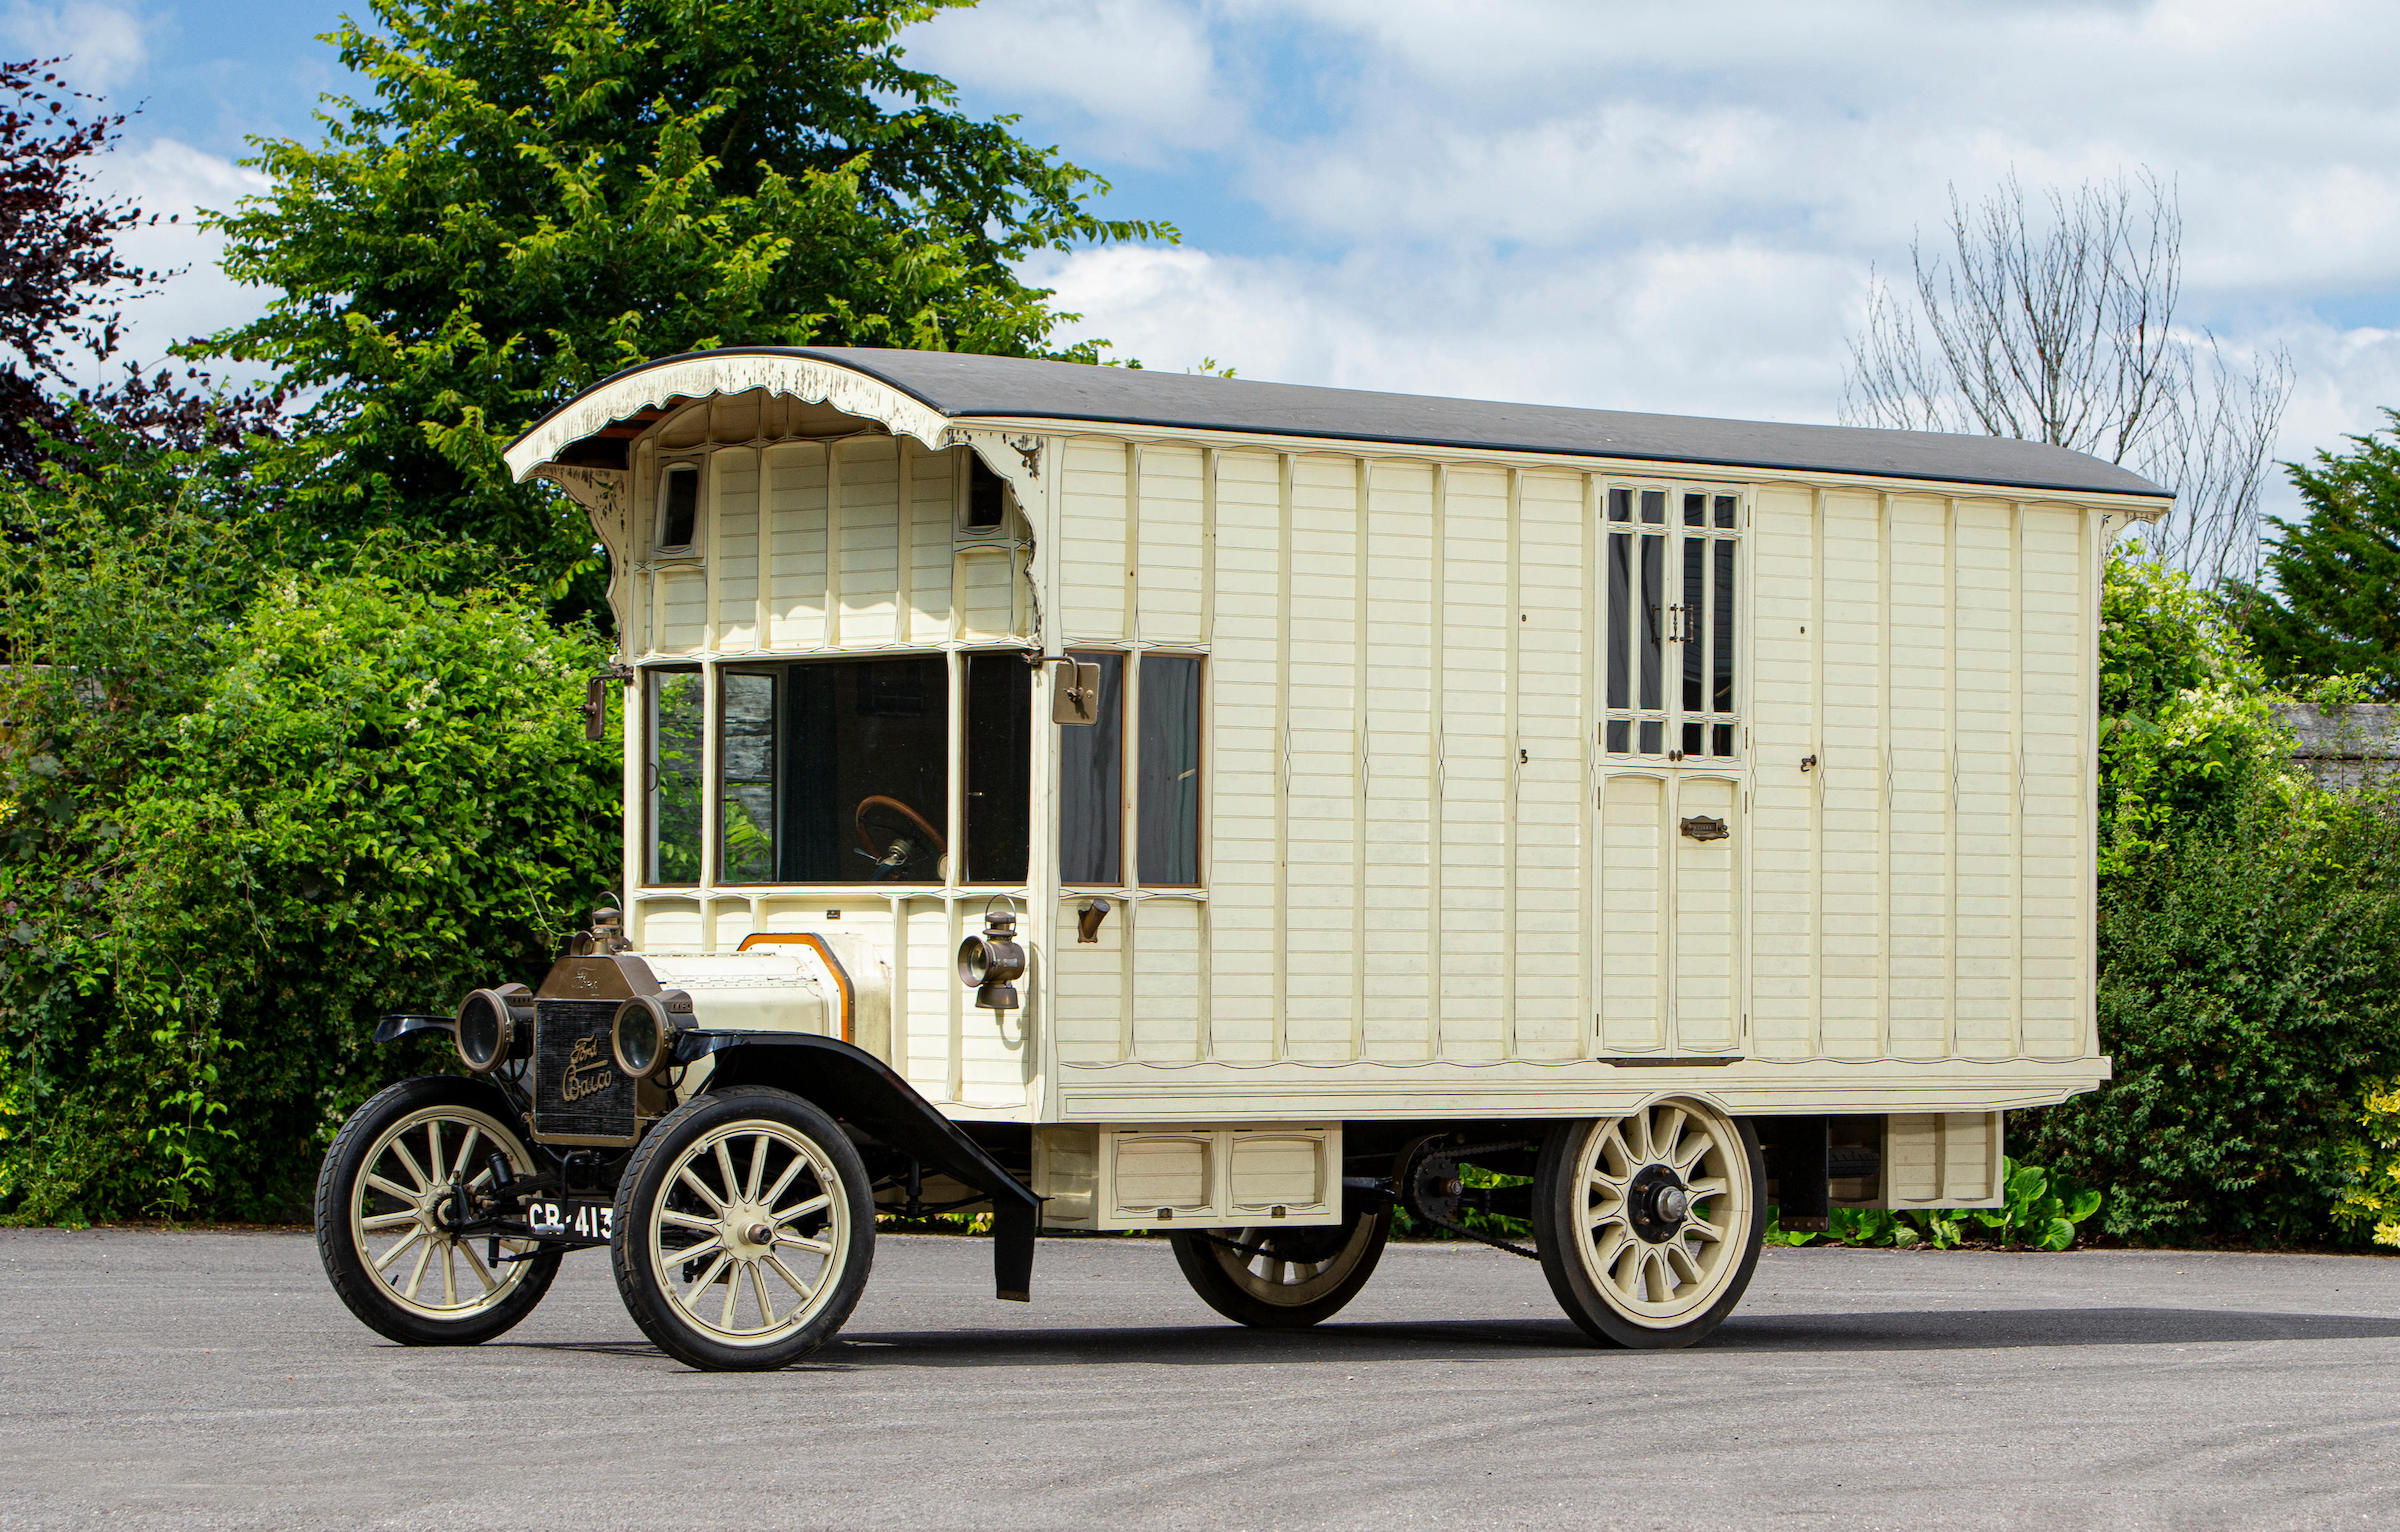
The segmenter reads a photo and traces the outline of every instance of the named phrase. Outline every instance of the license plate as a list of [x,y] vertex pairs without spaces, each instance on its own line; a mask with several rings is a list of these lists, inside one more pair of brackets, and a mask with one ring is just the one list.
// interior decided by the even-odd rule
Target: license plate
[[554,1201],[537,1199],[526,1206],[527,1220],[535,1234],[599,1240],[609,1239],[613,1232],[613,1205],[609,1203],[585,1201]]

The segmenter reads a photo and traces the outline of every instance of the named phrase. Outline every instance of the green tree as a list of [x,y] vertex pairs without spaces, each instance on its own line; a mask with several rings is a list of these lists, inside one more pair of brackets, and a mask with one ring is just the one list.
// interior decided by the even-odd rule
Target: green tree
[[[273,188],[209,222],[227,238],[227,273],[278,292],[264,318],[196,343],[193,354],[270,363],[290,390],[321,390],[302,422],[307,440],[284,463],[307,532],[339,539],[384,526],[511,549],[556,587],[580,577],[581,605],[596,604],[597,570],[582,513],[544,488],[510,484],[499,449],[542,413],[610,372],[654,357],[721,344],[900,346],[1024,355],[1047,354],[1064,315],[1013,269],[1029,253],[1087,242],[1175,236],[1166,224],[1099,219],[1084,206],[1106,183],[1012,134],[1013,118],[978,120],[960,112],[950,83],[904,65],[899,32],[965,0],[371,0],[373,28],[348,20],[328,39],[373,89],[369,99],[327,98],[323,143],[263,142],[254,161]],[[1094,361],[1097,346],[1055,353]]]
[[616,752],[585,740],[575,705],[602,646],[584,627],[555,628],[538,598],[511,590],[427,593],[488,582],[488,556],[379,541],[310,572],[261,568],[251,460],[239,452],[163,453],[140,446],[9,492],[11,521],[39,535],[0,544],[0,636],[23,661],[0,670],[0,1218],[55,1222],[159,1212],[270,1218],[300,1217],[320,1149],[344,1113],[393,1075],[443,1066],[438,1049],[370,1047],[367,1034],[382,1011],[447,1009],[471,984],[536,975],[615,869],[618,809]]
[[[2271,678],[2288,681],[2343,676],[2360,678],[2377,701],[2400,701],[2400,442],[2388,434],[2352,436],[2350,453],[2319,452],[2313,466],[2291,465],[2291,475],[2308,508],[2301,522],[2275,519],[2276,537],[2266,557],[2267,588],[2241,587],[2233,592],[2234,604]],[[2400,411],[2385,411],[2394,429],[2400,431]]]

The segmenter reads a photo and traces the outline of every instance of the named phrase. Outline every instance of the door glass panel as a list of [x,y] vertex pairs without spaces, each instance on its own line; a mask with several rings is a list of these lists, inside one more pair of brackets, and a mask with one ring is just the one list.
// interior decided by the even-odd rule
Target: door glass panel
[[[1628,533],[1611,533],[1606,610],[1607,635],[1606,706],[1611,709],[1630,709],[1631,630],[1632,548],[1634,538]],[[1625,496],[1626,491],[1612,491],[1612,496]]]
[[1641,493],[1641,522],[1653,524],[1663,524],[1665,520],[1666,496],[1663,491],[1648,490]]
[[1702,639],[1706,630],[1703,620],[1706,544],[1700,539],[1686,539],[1683,545],[1683,596],[1677,627],[1682,649],[1682,706],[1686,712],[1697,713],[1705,710],[1705,677]]
[[1686,526],[1698,527],[1706,525],[1707,496],[1700,493],[1686,493],[1683,498],[1683,521]]
[[1612,522],[1630,522],[1632,518],[1632,490],[1615,487],[1608,492],[1608,520]]
[[703,678],[698,670],[647,670],[646,776],[649,842],[644,881],[654,884],[697,884],[701,865],[702,784],[702,744],[704,725]]
[[1731,713],[1734,709],[1734,658],[1733,601],[1736,545],[1729,539],[1713,543],[1713,587],[1711,600],[1712,708],[1717,713]]
[[1648,536],[1641,538],[1641,619],[1638,634],[1640,645],[1640,705],[1644,710],[1662,708],[1662,654],[1665,612],[1664,537]]

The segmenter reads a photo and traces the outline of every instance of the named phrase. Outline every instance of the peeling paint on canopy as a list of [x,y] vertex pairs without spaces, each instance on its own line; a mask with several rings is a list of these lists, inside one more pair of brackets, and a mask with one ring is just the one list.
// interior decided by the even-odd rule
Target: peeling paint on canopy
[[937,452],[947,446],[948,417],[890,385],[853,369],[794,353],[720,351],[692,355],[630,370],[600,383],[541,420],[507,449],[504,458],[515,480],[525,481],[569,446],[647,408],[660,408],[674,401],[733,395],[759,390],[828,406],[856,418],[878,422],[897,435],[911,436]]

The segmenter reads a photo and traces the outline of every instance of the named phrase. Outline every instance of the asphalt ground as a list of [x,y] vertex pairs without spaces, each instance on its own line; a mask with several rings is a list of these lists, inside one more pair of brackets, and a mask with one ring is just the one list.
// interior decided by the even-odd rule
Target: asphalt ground
[[1332,1323],[1302,1335],[1253,1333],[1221,1321],[1187,1290],[1163,1241],[1045,1240],[1030,1306],[994,1302],[983,1241],[886,1236],[864,1299],[841,1342],[783,1374],[711,1375],[686,1371],[641,1340],[596,1253],[572,1257],[544,1305],[508,1337],[474,1350],[398,1348],[356,1324],[328,1289],[307,1236],[99,1231],[0,1232],[0,1526],[359,1526],[425,1528],[1587,1526],[2379,1526],[2400,1515],[2400,1261],[2364,1257],[1768,1250],[1744,1306],[1709,1345],[1667,1354],[1595,1351],[1563,1320],[1535,1264],[1480,1247],[1393,1246],[1366,1292]]

